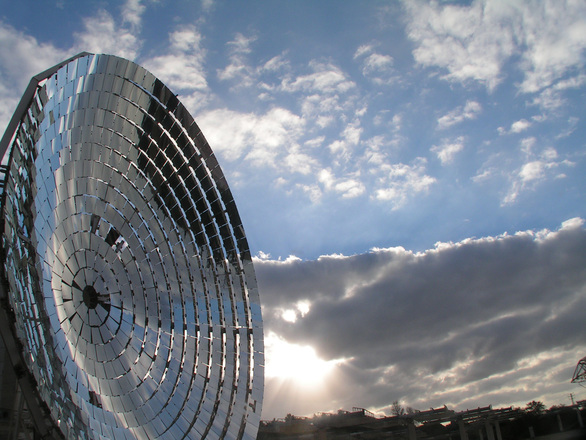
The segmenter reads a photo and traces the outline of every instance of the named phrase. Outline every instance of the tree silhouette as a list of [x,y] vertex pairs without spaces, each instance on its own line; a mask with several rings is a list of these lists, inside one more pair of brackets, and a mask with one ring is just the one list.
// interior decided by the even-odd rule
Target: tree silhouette
[[530,414],[539,415],[543,413],[545,409],[545,405],[540,401],[536,401],[534,400],[526,404],[525,412],[530,413]]
[[400,404],[398,401],[399,400],[394,400],[391,407],[391,411],[392,415],[396,416],[400,416],[405,414],[405,410]]

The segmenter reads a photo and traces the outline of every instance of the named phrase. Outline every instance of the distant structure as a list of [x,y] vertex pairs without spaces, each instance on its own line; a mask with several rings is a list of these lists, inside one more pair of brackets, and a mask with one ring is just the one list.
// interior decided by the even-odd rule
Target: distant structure
[[445,406],[424,411],[413,411],[408,414],[385,417],[377,417],[366,409],[354,408],[350,411],[340,410],[336,413],[319,413],[312,417],[297,417],[289,414],[285,419],[262,421],[257,440],[339,440],[353,438],[364,439],[425,440],[463,440],[484,439],[493,440],[535,438],[565,440],[585,438],[586,434],[582,417],[586,415],[586,400],[570,406],[552,409],[536,414],[513,407],[494,409],[490,406],[457,412]]
[[4,347],[0,354],[2,438],[17,438],[17,429],[29,429],[39,438],[100,439],[255,439],[262,409],[264,373],[262,321],[257,285],[248,244],[230,189],[211,149],[189,112],[163,83],[139,65],[119,57],[82,53],[33,77],[0,143],[1,226],[0,259],[0,330]]
[[578,363],[575,369],[571,382],[574,383],[578,383],[582,384],[582,383],[586,382],[586,357],[583,357]]

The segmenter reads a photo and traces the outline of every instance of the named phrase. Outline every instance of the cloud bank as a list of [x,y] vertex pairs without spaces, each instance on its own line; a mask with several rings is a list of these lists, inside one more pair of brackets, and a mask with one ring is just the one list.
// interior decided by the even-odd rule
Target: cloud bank
[[[255,262],[262,298],[266,331],[295,344],[312,346],[323,360],[345,360],[338,364],[337,372],[344,380],[324,395],[321,402],[308,399],[286,403],[288,413],[295,409],[300,414],[364,405],[375,411],[386,412],[394,399],[419,409],[446,404],[461,409],[485,405],[523,405],[532,399],[543,400],[550,405],[565,402],[573,369],[586,350],[586,329],[583,324],[586,301],[586,231],[580,218],[565,221],[558,231],[528,231],[449,243],[438,243],[434,249],[416,253],[400,248],[374,249],[368,253],[350,256],[332,255],[309,261],[291,258],[284,261],[260,260]],[[279,404],[279,387],[269,384],[267,399],[275,405]]]

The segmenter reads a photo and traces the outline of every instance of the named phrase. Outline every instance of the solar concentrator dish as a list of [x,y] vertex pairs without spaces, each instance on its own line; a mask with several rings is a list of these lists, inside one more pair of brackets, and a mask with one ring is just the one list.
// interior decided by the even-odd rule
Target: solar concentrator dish
[[2,140],[4,156],[2,263],[6,312],[14,324],[1,332],[8,345],[21,347],[18,358],[12,353],[12,361],[37,383],[26,395],[29,408],[38,403],[49,411],[52,424],[68,439],[102,439],[255,438],[260,420],[264,375],[262,320],[258,291],[250,251],[230,189],[211,149],[189,112],[163,83],[141,66],[120,57],[82,53],[34,77]]

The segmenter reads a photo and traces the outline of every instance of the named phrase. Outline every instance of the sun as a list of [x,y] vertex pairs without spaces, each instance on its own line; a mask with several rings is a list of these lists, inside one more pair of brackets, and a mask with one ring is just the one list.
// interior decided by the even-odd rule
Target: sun
[[306,345],[291,344],[271,331],[265,338],[265,353],[266,357],[265,372],[265,376],[293,382],[298,386],[314,388],[319,385],[324,383],[339,363],[343,362],[339,360],[333,360],[327,361],[320,358],[313,347]]

